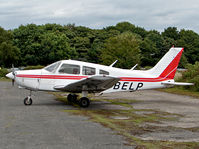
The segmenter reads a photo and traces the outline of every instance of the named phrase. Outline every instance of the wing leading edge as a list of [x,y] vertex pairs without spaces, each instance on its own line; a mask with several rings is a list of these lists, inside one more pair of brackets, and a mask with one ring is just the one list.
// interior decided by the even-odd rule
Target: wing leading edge
[[70,92],[74,92],[79,93],[77,92],[87,91],[91,93],[94,92],[100,92],[110,88],[121,79],[117,77],[107,76],[90,76],[92,77],[85,78],[70,84],[66,85],[58,85],[54,87],[54,89],[62,91]]

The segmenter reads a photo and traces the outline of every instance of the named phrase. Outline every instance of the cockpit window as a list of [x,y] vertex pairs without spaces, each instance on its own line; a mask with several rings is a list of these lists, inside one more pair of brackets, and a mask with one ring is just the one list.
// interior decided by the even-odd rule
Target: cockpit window
[[109,75],[109,72],[108,72],[104,70],[100,70],[99,73],[99,74],[108,75]]
[[62,65],[59,70],[59,73],[75,74],[80,74],[80,66],[78,65],[66,64],[62,64]]
[[44,68],[46,70],[50,72],[56,71],[56,70],[59,66],[61,62],[56,62],[54,63],[49,65]]
[[83,66],[83,73],[81,74],[86,75],[95,75],[96,71],[96,69],[91,67]]

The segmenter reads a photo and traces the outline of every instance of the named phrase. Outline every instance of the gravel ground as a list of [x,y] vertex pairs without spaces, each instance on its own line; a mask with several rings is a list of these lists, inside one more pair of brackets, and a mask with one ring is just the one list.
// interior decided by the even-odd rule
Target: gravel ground
[[[26,91],[17,89],[17,87],[11,87],[11,82],[0,82],[0,148],[10,149],[15,148],[25,149],[26,148],[71,148],[83,148],[93,149],[97,148],[114,149],[136,148],[131,146],[125,146],[126,142],[124,138],[115,134],[112,130],[105,128],[99,124],[88,121],[88,118],[81,116],[74,116],[62,111],[69,109],[75,109],[77,108],[54,100],[55,98],[53,95],[41,92],[36,93],[33,97],[33,106],[23,106],[23,98],[29,93]],[[135,114],[145,115],[154,113],[146,110],[151,109],[156,111],[169,113],[169,117],[173,117],[175,120],[163,120],[158,123],[146,123],[142,124],[142,127],[150,131],[135,136],[143,140],[160,140],[180,142],[199,142],[199,99],[193,97],[177,95],[153,90],[148,90],[144,91],[105,94],[94,98],[105,99],[127,99],[134,100],[132,106],[136,109],[143,109]],[[107,100],[105,101],[96,101],[91,103],[89,110],[102,109],[108,109],[112,110],[116,109],[127,110],[129,109],[120,105],[113,105]]]
[[79,116],[74,116],[62,111],[68,109],[76,109],[73,107],[65,104],[54,100],[55,98],[53,95],[45,93],[36,93],[36,96],[33,96],[33,106],[23,106],[23,99],[29,92],[11,86],[11,82],[0,82],[0,149],[59,149],[67,148],[70,149],[127,149],[132,148],[132,146],[125,146],[126,142],[123,137],[115,134],[111,129],[105,128],[99,124],[88,121],[88,118]]

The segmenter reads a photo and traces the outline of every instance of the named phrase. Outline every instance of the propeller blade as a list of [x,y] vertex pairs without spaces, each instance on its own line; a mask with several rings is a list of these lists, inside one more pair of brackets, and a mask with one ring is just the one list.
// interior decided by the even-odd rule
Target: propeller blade
[[13,78],[12,80],[12,86],[14,86],[14,84],[15,80]]
[[15,80],[16,75],[15,74],[14,64],[12,64],[12,73],[14,77],[14,79],[12,79],[12,86],[14,86]]
[[14,65],[12,63],[12,72],[14,76]]

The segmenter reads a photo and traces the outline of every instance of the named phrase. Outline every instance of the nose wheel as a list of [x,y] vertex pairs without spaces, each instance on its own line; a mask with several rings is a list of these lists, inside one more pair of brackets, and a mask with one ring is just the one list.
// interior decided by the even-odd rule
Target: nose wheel
[[29,106],[27,105],[32,105],[32,100],[31,95],[32,91],[30,89],[30,95],[24,99],[24,105]]
[[24,101],[24,105],[32,105],[32,100],[30,96],[29,96],[25,98]]

